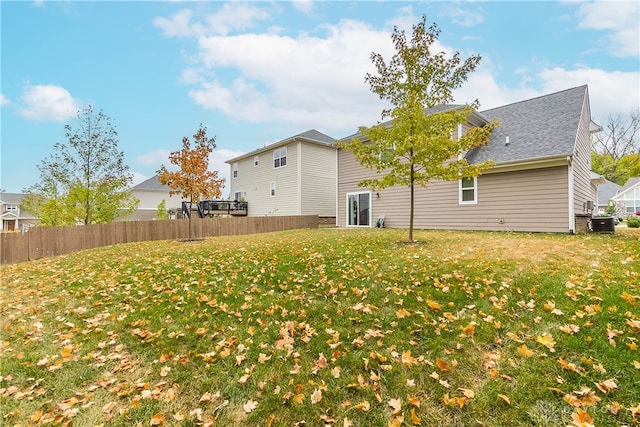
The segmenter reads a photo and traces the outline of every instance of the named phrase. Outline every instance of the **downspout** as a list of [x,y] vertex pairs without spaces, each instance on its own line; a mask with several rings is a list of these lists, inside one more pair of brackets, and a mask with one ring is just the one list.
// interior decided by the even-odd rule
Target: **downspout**
[[574,201],[575,197],[574,192],[574,175],[572,163],[572,156],[567,156],[568,166],[568,196],[569,228],[569,233],[574,235],[575,231],[575,210]]
[[297,144],[297,190],[296,188],[297,194],[297,215],[302,215],[302,143],[298,139]]
[[338,172],[339,168],[339,149],[336,149],[335,152],[336,159],[335,160],[335,168],[336,166],[335,173],[335,226],[338,227],[339,225],[339,182],[338,180],[339,176]]

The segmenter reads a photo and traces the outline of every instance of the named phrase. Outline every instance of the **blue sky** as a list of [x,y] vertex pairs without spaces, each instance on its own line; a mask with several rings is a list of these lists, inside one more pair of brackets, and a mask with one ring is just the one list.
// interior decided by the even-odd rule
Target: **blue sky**
[[438,50],[482,55],[481,64],[456,94],[456,103],[480,101],[482,110],[588,83],[593,117],[600,124],[610,115],[625,114],[640,106],[640,2],[528,2],[480,1],[465,2],[263,1],[258,2],[102,1],[1,1],[0,6],[1,22],[1,163],[0,188],[16,193],[38,181],[37,165],[52,152],[55,142],[64,142],[64,124],[76,125],[76,111],[90,105],[110,116],[119,134],[119,145],[137,182],[153,176],[162,163],[168,164],[168,152],[181,148],[182,136],[191,136],[202,122],[218,142],[210,166],[228,178],[230,169],[224,160],[314,128],[337,139],[354,133],[359,126],[375,124],[384,106],[363,81],[365,73],[375,71],[369,58],[372,51],[390,58],[394,51],[389,36],[394,25],[409,31],[424,13],[441,28]]

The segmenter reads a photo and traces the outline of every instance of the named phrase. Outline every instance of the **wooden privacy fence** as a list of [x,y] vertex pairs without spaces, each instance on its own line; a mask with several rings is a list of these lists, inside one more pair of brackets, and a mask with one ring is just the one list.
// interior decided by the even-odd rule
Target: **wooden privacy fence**
[[[189,220],[177,220],[113,222],[105,224],[80,226],[48,227],[35,227],[24,233],[0,233],[0,264],[8,264],[54,256],[87,249],[125,243],[155,240],[182,239],[189,238]],[[303,216],[242,217],[238,218],[193,218],[192,223],[192,235],[197,238],[204,237],[252,234],[304,228],[318,228],[318,217],[313,215]]]

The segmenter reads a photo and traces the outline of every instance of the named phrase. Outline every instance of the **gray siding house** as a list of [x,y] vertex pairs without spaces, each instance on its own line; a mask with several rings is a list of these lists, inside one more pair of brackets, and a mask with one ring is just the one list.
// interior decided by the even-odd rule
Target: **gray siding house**
[[[496,166],[471,182],[451,181],[432,181],[427,189],[416,187],[414,227],[421,229],[491,230],[570,233],[586,230],[588,220],[596,203],[596,183],[591,176],[590,133],[601,129],[591,121],[588,89],[586,85],[480,112],[472,118],[482,117],[485,123],[494,118],[501,124],[493,132],[487,146],[467,153],[466,158],[472,164],[493,158]],[[409,188],[397,186],[376,192],[357,186],[358,182],[375,175],[376,171],[363,168],[348,151],[338,150],[338,196],[337,225],[349,227],[375,227],[377,218],[384,217],[384,227],[407,228],[409,223]],[[463,125],[463,130],[475,123]]]
[[158,205],[164,200],[167,211],[175,212],[180,211],[182,199],[179,194],[171,196],[169,187],[160,183],[156,175],[138,184],[132,188],[132,194],[140,201],[136,211],[121,220],[151,220],[155,219]]
[[264,216],[315,215],[326,218],[334,218],[336,210],[336,150],[334,146],[334,139],[316,130],[310,130],[226,161],[231,167],[230,190],[230,197],[235,200],[248,202],[248,216]]
[[0,231],[6,232],[17,231],[25,231],[32,227],[39,225],[40,221],[39,218],[28,212],[26,212],[20,208],[20,204],[25,194],[21,193],[6,193],[2,192],[0,195],[0,217],[2,220],[2,228]]

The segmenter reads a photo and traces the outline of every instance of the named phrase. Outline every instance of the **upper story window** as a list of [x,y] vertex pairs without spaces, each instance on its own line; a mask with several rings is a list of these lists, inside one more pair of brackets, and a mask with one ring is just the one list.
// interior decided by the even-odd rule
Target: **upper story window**
[[18,210],[18,205],[16,204],[6,204],[5,207],[5,212],[17,212]]
[[236,162],[232,164],[232,176],[233,178],[237,178],[238,176],[238,163]]
[[259,156],[254,156],[254,167],[257,167],[259,164]]
[[274,157],[274,168],[278,168],[281,167],[286,166],[287,162],[287,147],[284,147],[274,150],[273,159]]
[[459,204],[477,204],[477,178],[464,178],[459,181]]

